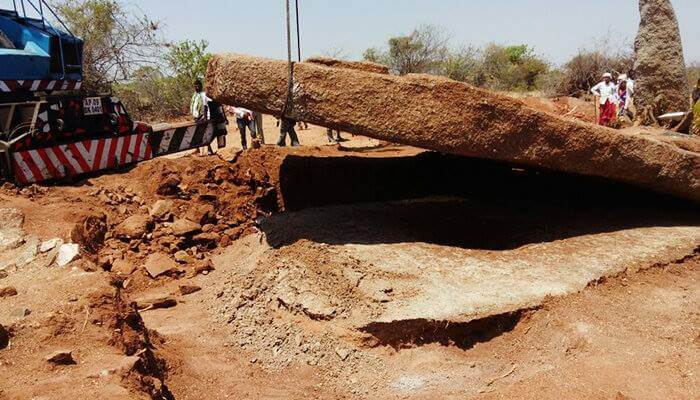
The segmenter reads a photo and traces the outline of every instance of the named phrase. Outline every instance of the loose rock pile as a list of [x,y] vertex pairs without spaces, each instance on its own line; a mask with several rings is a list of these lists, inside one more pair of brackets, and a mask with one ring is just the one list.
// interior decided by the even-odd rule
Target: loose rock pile
[[53,238],[42,242],[37,236],[26,233],[23,228],[24,220],[24,215],[21,211],[11,208],[2,208],[0,212],[0,277],[5,276],[9,273],[28,266],[47,267],[54,265],[62,267],[67,265],[79,257],[80,250],[78,244],[64,244],[60,238]]

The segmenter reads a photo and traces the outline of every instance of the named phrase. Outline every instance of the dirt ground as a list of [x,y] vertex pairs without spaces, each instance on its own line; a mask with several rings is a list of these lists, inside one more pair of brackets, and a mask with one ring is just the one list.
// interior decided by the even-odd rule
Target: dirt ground
[[[0,188],[0,209],[18,209],[25,218],[20,227],[0,227],[0,297],[0,399],[167,399],[368,398],[427,399],[700,399],[700,216],[695,205],[610,182],[430,153],[345,134],[349,142],[327,145],[323,127],[299,131],[304,148],[236,150],[239,138],[230,127],[229,147],[212,156],[156,159],[128,169],[60,185]],[[54,239],[81,244],[81,256],[64,266],[57,266],[57,248],[36,252],[28,262],[4,262],[9,254],[21,259],[29,245]],[[265,117],[266,139],[276,138],[275,120]],[[15,234],[21,235],[23,244],[5,245]]]

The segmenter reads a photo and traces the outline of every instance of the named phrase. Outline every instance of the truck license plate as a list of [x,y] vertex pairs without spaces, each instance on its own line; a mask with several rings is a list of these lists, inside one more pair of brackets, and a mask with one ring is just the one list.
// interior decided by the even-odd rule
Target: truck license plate
[[83,109],[84,115],[95,115],[102,114],[102,107],[101,98],[97,97],[91,98],[85,98],[83,101]]

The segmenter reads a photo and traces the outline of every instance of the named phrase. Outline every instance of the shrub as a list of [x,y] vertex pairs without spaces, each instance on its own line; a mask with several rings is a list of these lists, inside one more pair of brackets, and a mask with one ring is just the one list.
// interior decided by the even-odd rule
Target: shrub
[[700,62],[692,62],[688,68],[688,77],[691,88],[695,88],[696,84],[698,83],[698,79],[700,79]]
[[161,68],[148,66],[140,68],[133,73],[133,79],[128,82],[114,85],[114,91],[123,101],[133,118],[138,119],[171,119],[188,115],[189,102],[193,91],[193,83],[195,79],[203,80],[207,64],[210,56],[207,52],[208,43],[204,41],[198,42],[184,41],[169,46],[169,50],[165,57],[170,74],[166,75]]
[[368,61],[387,65],[393,73],[401,75],[408,73],[426,73],[446,76],[452,79],[490,88],[496,90],[511,90],[524,91],[537,89],[543,76],[549,71],[549,63],[535,53],[532,48],[526,45],[504,46],[491,43],[482,50],[469,46],[453,50],[448,47],[448,37],[441,28],[433,26],[421,26],[409,35],[389,38],[387,49],[369,48],[364,52],[363,58]]
[[481,63],[479,59],[479,51],[471,46],[469,47],[464,47],[454,52],[450,52],[444,61],[442,66],[442,70],[440,74],[455,80],[475,84],[480,81],[481,71]]
[[588,92],[590,88],[599,82],[603,73],[608,72],[614,75],[627,74],[632,71],[634,62],[633,49],[630,44],[624,44],[617,50],[611,49],[609,37],[597,41],[593,49],[582,49],[569,61],[562,68],[560,80],[552,85],[552,95],[577,95],[583,92]]
[[549,71],[549,64],[534,53],[533,49],[526,45],[506,46],[490,44],[483,51],[481,59],[481,70],[479,78],[475,83],[495,90],[522,91],[529,91],[537,89],[541,76]]
[[412,73],[435,73],[442,69],[443,63],[447,57],[448,51],[446,44],[448,40],[442,29],[431,25],[423,25],[416,29],[410,35],[393,37],[388,40],[388,49],[369,48],[364,52],[364,60],[387,65],[393,73],[401,75]]

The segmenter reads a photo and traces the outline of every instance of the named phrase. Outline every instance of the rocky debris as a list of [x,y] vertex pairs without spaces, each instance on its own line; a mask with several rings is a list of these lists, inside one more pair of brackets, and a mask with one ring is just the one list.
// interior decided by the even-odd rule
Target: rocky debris
[[210,204],[194,204],[188,207],[184,212],[183,217],[188,220],[193,221],[201,225],[205,225],[211,223],[216,223],[216,212],[214,206]]
[[0,230],[0,251],[3,251],[15,249],[23,243],[24,239],[24,231],[19,228],[8,228]]
[[67,265],[78,257],[80,253],[80,245],[73,243],[67,244],[62,244],[59,248],[58,254],[56,258],[56,263],[59,267],[63,267]]
[[118,206],[128,204],[142,205],[142,200],[131,189],[120,186],[112,188],[100,188],[90,194],[97,197],[106,204],[114,206]]
[[92,378],[99,378],[108,376],[113,375],[122,376],[131,372],[134,371],[138,364],[141,359],[137,356],[123,356],[114,362],[113,366],[100,370],[99,373],[89,376]]
[[215,268],[211,260],[209,259],[204,259],[206,260],[199,261],[195,266],[193,271],[192,276],[196,276],[200,274],[205,275],[209,274],[210,272],[215,270]]
[[171,308],[177,306],[177,300],[169,296],[157,295],[140,298],[135,300],[136,306],[139,311],[151,310],[152,309]]
[[[348,362],[376,362],[362,352],[358,352],[347,339],[339,337],[338,330],[351,325],[356,313],[376,315],[385,307],[381,304],[366,301],[357,290],[356,283],[344,277],[343,270],[350,268],[362,275],[368,274],[368,266],[357,261],[338,257],[337,249],[330,246],[301,241],[293,246],[283,248],[273,253],[264,250],[268,247],[259,245],[260,237],[251,235],[237,241],[213,258],[216,265],[229,265],[222,277],[222,291],[217,294],[219,307],[216,319],[230,327],[232,341],[255,357],[262,368],[274,370],[284,369],[293,363],[301,363],[325,369],[346,368]],[[332,323],[320,322],[331,319]],[[309,323],[315,328],[309,329]]]
[[215,247],[220,240],[221,239],[221,235],[215,232],[206,232],[193,236],[192,239],[193,242],[207,247]]
[[39,252],[42,253],[46,253],[62,245],[63,244],[63,240],[59,238],[54,238],[42,242],[39,247]]
[[108,228],[107,225],[107,216],[101,212],[97,214],[85,215],[80,222],[75,225],[71,232],[71,240],[75,243],[80,244],[85,251],[89,254],[96,254],[103,245]]
[[669,112],[686,111],[690,108],[689,95],[690,91],[687,75],[682,42],[677,20],[672,4],[670,0],[639,0],[641,19],[637,36],[635,42],[635,61],[634,68],[636,75],[634,104],[640,110],[649,107],[654,107],[656,116]]
[[24,214],[20,210],[13,208],[0,208],[0,230],[11,229],[15,229],[22,228],[24,221]]
[[135,264],[128,261],[120,258],[113,261],[112,263],[111,272],[115,273],[122,276],[129,276],[134,272],[136,268]]
[[314,293],[310,293],[306,292],[299,295],[297,299],[298,304],[303,312],[312,319],[317,320],[332,320],[336,314],[336,308],[331,304],[326,296],[320,296]]
[[199,286],[193,285],[179,285],[179,290],[182,295],[187,295],[195,293],[202,290],[203,289]]
[[175,261],[181,264],[188,264],[194,262],[194,259],[190,254],[183,250],[180,250],[175,253],[174,257]]
[[29,308],[25,307],[16,307],[10,312],[11,317],[16,318],[23,318],[30,315],[32,311]]
[[392,297],[393,290],[387,281],[368,279],[364,279],[359,282],[358,288],[367,298],[371,299],[376,302],[381,303],[387,303],[391,301]]
[[179,236],[185,236],[193,234],[202,230],[202,226],[199,224],[186,219],[176,219],[170,227],[174,235]]
[[174,173],[170,173],[163,179],[161,181],[156,191],[158,195],[167,196],[176,196],[180,191],[180,186],[181,180],[179,176]]
[[4,270],[0,270],[0,279],[4,279],[8,277],[10,275]]
[[153,219],[158,220],[165,220],[169,219],[170,215],[173,213],[174,205],[173,201],[169,200],[157,200],[152,206],[149,212],[149,214]]
[[39,240],[36,236],[27,236],[22,239],[23,243],[17,248],[4,251],[0,253],[0,270],[5,270],[12,267],[19,268],[24,266],[34,261],[38,254]]
[[175,261],[165,254],[160,253],[156,253],[150,255],[146,260],[143,267],[151,278],[155,279],[163,275],[174,276],[180,275],[182,272]]
[[336,350],[336,354],[342,361],[346,361],[350,355],[352,351],[346,348],[339,348],[337,349]]
[[74,268],[78,268],[86,272],[96,272],[101,269],[100,268],[96,263],[89,259],[85,258],[80,258],[75,261]]
[[[422,75],[392,76],[338,68],[330,68],[310,63],[297,63],[294,68],[294,88],[292,106],[287,115],[292,118],[382,140],[463,156],[496,160],[527,167],[534,167],[611,179],[666,193],[700,201],[700,153],[680,148],[676,141],[660,134],[642,135],[618,131],[558,116],[528,107],[520,100],[440,77]],[[223,104],[235,104],[265,113],[280,115],[286,100],[288,67],[286,62],[239,55],[214,55],[209,63],[207,73],[207,94]]]
[[39,254],[35,260],[31,263],[33,267],[41,269],[43,268],[47,268],[53,265],[55,262],[59,253],[59,247],[55,247],[55,248],[44,253]]
[[134,215],[129,217],[118,225],[117,226],[114,231],[114,236],[120,239],[126,240],[142,238],[151,229],[151,224],[148,216],[144,215]]
[[341,60],[325,57],[313,57],[304,61],[306,62],[321,65],[329,67],[363,71],[366,72],[382,74],[386,75],[389,74],[389,69],[387,66],[371,62],[363,61],[353,61]]
[[5,327],[1,324],[0,325],[0,350],[7,348],[9,345],[10,338],[10,334]]
[[68,350],[59,350],[47,356],[46,361],[53,364],[60,365],[73,365],[77,364],[72,355],[72,351]]
[[18,294],[17,290],[13,287],[10,286],[6,287],[0,288],[0,299],[10,297],[17,296]]

